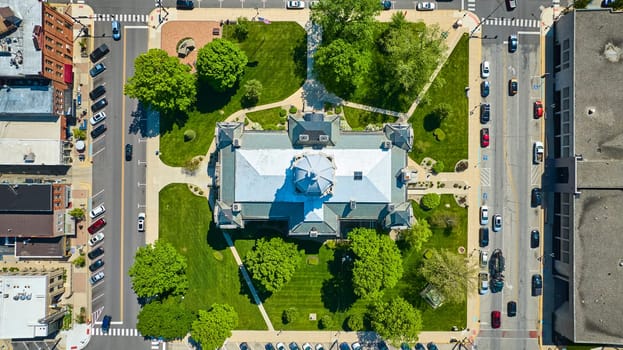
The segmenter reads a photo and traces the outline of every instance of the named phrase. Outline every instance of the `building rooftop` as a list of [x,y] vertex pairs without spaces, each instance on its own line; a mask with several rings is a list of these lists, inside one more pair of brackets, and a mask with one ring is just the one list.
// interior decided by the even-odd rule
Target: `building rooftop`
[[[0,76],[6,77],[17,76],[39,75],[42,68],[42,51],[35,48],[35,44],[33,38],[33,32],[36,26],[42,25],[42,10],[43,2],[36,0],[2,0],[4,7],[9,7],[13,14],[13,20],[17,25],[15,30],[10,34],[0,40]],[[6,9],[2,13],[8,13]]]
[[9,295],[0,299],[0,339],[33,338],[39,336],[47,336],[47,326],[38,322],[45,317],[48,307],[47,293],[48,277],[32,275],[28,276],[20,275],[8,275],[0,274],[0,295]]
[[[49,121],[54,114],[53,98],[54,90],[46,81],[38,80],[16,80],[12,81],[8,81],[8,86],[0,86],[0,120],[7,121],[24,121],[29,120],[38,121],[40,120]],[[0,60],[0,68],[2,64]],[[36,119],[39,117],[44,119]]]
[[65,257],[66,241],[64,237],[60,236],[59,237],[35,238],[24,238],[16,240],[15,251],[15,256],[22,258],[61,258]]
[[51,184],[0,184],[0,214],[11,213],[43,213],[50,214],[52,211],[52,190],[53,188]]

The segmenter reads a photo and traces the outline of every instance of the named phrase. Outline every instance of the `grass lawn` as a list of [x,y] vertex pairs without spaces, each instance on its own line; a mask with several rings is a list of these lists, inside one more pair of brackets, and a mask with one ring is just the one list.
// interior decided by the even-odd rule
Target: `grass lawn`
[[212,223],[212,214],[207,201],[204,197],[195,196],[189,191],[186,184],[171,184],[161,190],[159,202],[160,210],[159,222],[160,228],[159,235],[160,239],[171,243],[186,257],[188,264],[188,277],[190,285],[184,300],[185,307],[190,310],[208,309],[213,303],[225,303],[234,307],[239,316],[239,329],[252,329],[265,330],[266,326],[257,307],[248,297],[246,291],[246,286],[240,283],[238,267],[221,234]]
[[[422,313],[424,331],[449,331],[452,326],[465,327],[466,321],[466,303],[460,304],[445,304],[436,309],[432,309],[419,294],[428,283],[418,274],[418,268],[423,258],[423,254],[427,249],[436,248],[444,248],[456,252],[459,246],[467,247],[467,209],[458,206],[452,195],[441,195],[441,205],[435,209],[428,211],[422,210],[417,203],[413,202],[414,214],[417,219],[425,219],[429,221],[433,234],[431,238],[419,252],[412,251],[403,251],[404,273],[403,277],[396,287],[386,292],[387,297],[400,295],[417,307]],[[454,224],[454,228],[448,228],[445,223],[449,218]]]
[[[258,123],[262,126],[263,130],[285,130],[286,117],[282,118],[279,116],[279,112],[284,108],[278,107],[273,108],[259,111],[246,113],[247,118],[256,123]],[[281,126],[276,125],[281,123]]]
[[[262,83],[263,89],[258,105],[279,101],[293,94],[304,82],[306,75],[306,34],[301,26],[293,22],[274,22],[269,25],[250,21],[248,39],[238,44],[250,59],[239,86],[243,86],[246,81],[256,79]],[[161,159],[167,164],[173,166],[183,166],[186,161],[197,155],[205,155],[214,137],[215,124],[243,107],[241,101],[244,91],[240,88],[222,93],[218,93],[205,86],[200,86],[197,93],[198,99],[195,110],[186,115],[168,116],[161,117],[161,136],[160,143]],[[183,134],[186,129],[193,129],[197,135],[195,139],[184,143]],[[224,37],[233,41],[231,34],[232,30],[231,26],[225,26]]]
[[[464,35],[458,43],[431,87],[420,104],[415,111],[410,120],[414,130],[414,148],[409,156],[419,163],[424,156],[443,161],[448,169],[454,169],[454,165],[460,160],[467,158],[468,126],[469,113],[468,108],[468,101],[465,95],[465,88],[468,84],[468,56],[469,52],[468,41],[468,36]],[[442,103],[448,107],[449,115],[440,123],[434,111]],[[443,141],[438,141],[432,133],[437,128],[441,128],[447,135]],[[471,91],[473,95],[479,91]],[[444,84],[437,84],[442,80]]]
[[385,123],[395,122],[396,118],[395,117],[379,113],[371,112],[359,109],[348,107],[343,107],[344,111],[344,115],[346,120],[353,131],[364,131],[367,125],[372,124],[376,125],[381,126]]

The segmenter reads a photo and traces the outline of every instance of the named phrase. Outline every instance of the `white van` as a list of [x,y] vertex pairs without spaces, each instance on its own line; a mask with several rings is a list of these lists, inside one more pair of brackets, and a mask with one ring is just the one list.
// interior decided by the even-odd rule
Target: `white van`
[[101,205],[91,210],[90,214],[90,218],[93,219],[103,214],[106,210],[104,206],[102,205]]

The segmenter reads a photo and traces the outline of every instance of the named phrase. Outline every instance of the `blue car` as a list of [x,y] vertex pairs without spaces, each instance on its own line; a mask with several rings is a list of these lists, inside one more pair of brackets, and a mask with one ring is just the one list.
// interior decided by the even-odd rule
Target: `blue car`
[[509,36],[508,45],[509,45],[508,49],[510,53],[512,53],[516,52],[518,45],[518,40],[517,35],[511,35]]
[[489,95],[490,91],[490,83],[486,80],[481,83],[481,95],[482,97],[486,97]]
[[112,22],[112,35],[114,40],[117,41],[121,39],[120,24],[118,21],[114,20]]

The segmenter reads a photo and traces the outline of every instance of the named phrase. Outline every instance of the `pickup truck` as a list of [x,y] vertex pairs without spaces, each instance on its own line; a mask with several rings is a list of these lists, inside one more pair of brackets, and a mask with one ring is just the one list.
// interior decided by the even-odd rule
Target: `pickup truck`
[[533,157],[534,157],[533,161],[535,164],[539,164],[543,161],[544,151],[544,147],[542,142],[536,141],[538,142],[534,142],[533,149]]

